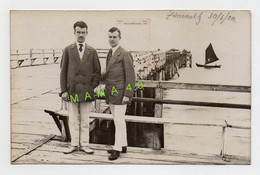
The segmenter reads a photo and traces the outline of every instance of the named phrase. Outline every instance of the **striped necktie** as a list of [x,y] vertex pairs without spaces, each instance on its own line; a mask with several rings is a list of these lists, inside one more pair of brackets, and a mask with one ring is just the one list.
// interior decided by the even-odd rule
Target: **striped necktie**
[[81,53],[83,49],[82,50],[83,44],[79,44],[80,47],[79,50]]

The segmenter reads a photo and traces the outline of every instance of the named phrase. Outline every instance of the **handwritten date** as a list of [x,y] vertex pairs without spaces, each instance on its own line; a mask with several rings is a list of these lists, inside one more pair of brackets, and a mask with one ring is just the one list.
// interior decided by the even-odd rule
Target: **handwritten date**
[[236,18],[234,16],[230,15],[230,12],[226,13],[226,14],[221,12],[219,13],[211,13],[208,18],[210,20],[212,20],[212,24],[213,26],[216,22],[220,22],[218,23],[222,24],[226,21],[236,22]]

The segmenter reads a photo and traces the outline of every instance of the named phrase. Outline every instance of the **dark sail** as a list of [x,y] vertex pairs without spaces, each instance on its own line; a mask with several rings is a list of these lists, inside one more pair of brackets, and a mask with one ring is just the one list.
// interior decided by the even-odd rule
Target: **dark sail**
[[216,61],[219,60],[214,51],[211,42],[210,44],[206,50],[205,57],[205,64],[208,64]]

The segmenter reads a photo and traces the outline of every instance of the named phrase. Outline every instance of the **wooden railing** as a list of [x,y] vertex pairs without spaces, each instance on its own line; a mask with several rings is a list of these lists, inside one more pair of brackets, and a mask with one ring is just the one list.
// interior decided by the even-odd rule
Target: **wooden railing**
[[[168,71],[169,78],[171,78],[175,68],[176,70],[189,60],[191,60],[181,55],[179,51],[177,53],[179,54],[176,55],[175,52],[160,51],[129,51],[133,57],[134,62],[133,63],[136,75],[139,79],[147,79],[148,76],[155,74],[161,71],[164,72],[163,74],[165,77],[165,71]],[[15,53],[11,53],[11,57],[10,62],[11,68],[26,67],[26,66],[41,65],[57,63],[61,60],[62,50],[60,49],[31,49],[29,52],[21,53],[17,50]],[[107,55],[109,49],[96,49],[98,53],[99,59],[105,59]]]
[[[176,123],[173,119],[163,118],[162,117],[163,104],[186,105],[199,106],[209,107],[228,108],[235,108],[248,110],[252,109],[250,104],[242,104],[220,103],[207,102],[195,101],[171,100],[163,99],[163,93],[165,89],[179,89],[192,90],[197,91],[195,90],[212,91],[219,91],[239,93],[251,93],[251,86],[220,85],[216,84],[206,84],[184,83],[169,82],[167,81],[141,80],[136,82],[136,87],[139,87],[142,81],[142,87],[156,88],[155,94],[155,98],[133,98],[134,101],[145,102],[152,102],[156,103],[155,108],[155,113],[154,118],[138,116],[133,116],[133,118],[128,117],[127,120],[130,121],[153,123],[162,124],[183,125],[198,126],[203,126],[222,127],[222,148],[220,154],[223,160],[226,160],[226,142],[227,144],[226,137],[226,128],[243,129],[252,129],[249,127],[240,126],[234,125],[230,125],[226,120],[221,124],[205,124],[183,123]],[[95,114],[94,117],[97,117],[97,114]]]
[[[221,107],[236,108],[250,110],[252,105],[248,104],[238,104],[222,103],[218,103],[195,101],[169,100],[163,99],[163,93],[164,89],[181,89],[196,90],[219,91],[224,91],[238,93],[251,93],[251,86],[239,86],[227,85],[205,84],[179,83],[162,81],[156,81],[142,80],[143,87],[156,88],[155,98],[134,97],[133,100],[135,103],[138,102],[142,103],[147,102],[156,103],[154,117],[141,116],[131,115],[126,116],[126,122],[148,123],[153,124],[174,125],[197,126],[214,127],[218,127],[222,128],[222,147],[220,153],[223,160],[226,160],[226,151],[227,137],[226,133],[228,128],[239,129],[252,129],[249,127],[229,124],[225,119],[222,123],[212,124],[199,123],[181,122],[177,122],[171,118],[162,118],[163,104],[188,105],[210,107],[216,107],[223,108]],[[112,120],[113,118],[111,114],[97,113],[91,113],[90,117],[94,119]],[[68,112],[62,108],[62,110],[53,111],[45,110],[45,112],[55,115],[64,117],[68,117]],[[136,83],[136,89],[141,86],[139,79]],[[160,149],[158,145],[153,147],[153,149]],[[103,97],[96,100],[97,101],[104,99]],[[101,106],[100,105],[96,105],[96,108]],[[91,127],[92,129],[95,127]]]
[[41,65],[53,63],[58,63],[59,58],[60,59],[62,52],[62,50],[60,49],[30,49],[30,51],[26,53],[19,53],[19,51],[17,49],[15,53],[11,53],[10,56],[10,62],[11,68],[15,68],[29,66],[37,65]]

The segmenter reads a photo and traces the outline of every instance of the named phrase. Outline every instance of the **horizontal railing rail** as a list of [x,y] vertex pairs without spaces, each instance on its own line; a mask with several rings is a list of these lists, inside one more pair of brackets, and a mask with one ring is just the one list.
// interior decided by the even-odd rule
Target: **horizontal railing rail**
[[[236,92],[241,92],[250,93],[251,91],[251,87],[249,86],[231,85],[227,85],[211,84],[207,84],[189,83],[183,83],[175,82],[163,81],[145,80],[136,81],[136,86],[138,86],[141,86],[141,84],[139,84],[142,83],[143,88],[144,87],[156,88],[171,89],[177,89],[194,90],[198,90],[217,91]],[[139,81],[142,81],[138,84],[138,83]]]
[[[35,52],[36,53],[17,53],[19,54],[15,53],[12,53],[9,55],[14,56],[26,55],[30,56],[31,55],[42,55],[43,53],[44,52]],[[54,54],[55,53],[56,54],[60,54],[64,52],[45,52],[44,53],[45,54]]]
[[[226,127],[238,129],[251,129],[251,127],[246,126],[232,125],[228,124],[223,121],[223,123],[216,124],[200,123],[196,123],[180,122],[176,122],[176,120],[171,118],[159,118],[143,116],[125,115],[125,120],[128,122],[146,123],[155,124],[164,124],[181,125],[200,126],[205,126]],[[90,113],[90,117],[93,118],[98,119],[109,120],[113,120],[113,118],[112,114],[98,113]],[[68,117],[68,111],[66,110],[60,110],[56,111],[56,113],[57,115],[66,116]],[[49,110],[45,110],[45,112],[50,112]]]
[[193,101],[189,101],[177,100],[163,99],[145,98],[135,97],[134,96],[133,101],[142,102],[150,102],[160,104],[166,104],[183,105],[198,106],[209,107],[226,108],[247,109],[251,109],[251,105],[244,104],[240,104],[222,103],[209,102]]

